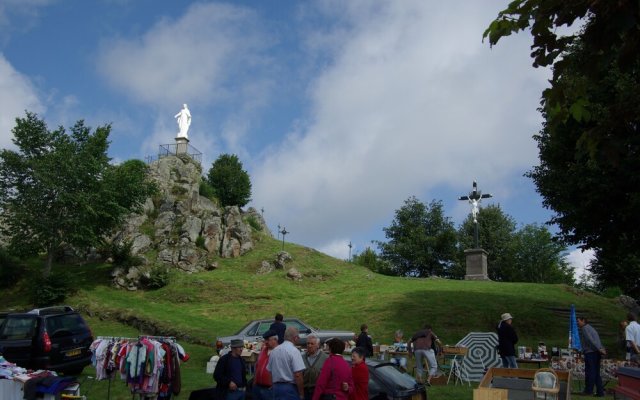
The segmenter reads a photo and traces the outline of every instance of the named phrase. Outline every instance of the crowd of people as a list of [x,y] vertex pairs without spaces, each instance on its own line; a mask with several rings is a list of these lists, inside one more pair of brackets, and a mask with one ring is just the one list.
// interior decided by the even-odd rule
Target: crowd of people
[[[366,324],[362,324],[351,355],[351,366],[344,360],[345,342],[336,338],[325,341],[325,352],[320,347],[320,339],[312,333],[307,338],[305,353],[297,349],[299,334],[298,328],[284,324],[282,314],[278,313],[268,331],[263,335],[264,341],[255,366],[254,383],[252,389],[252,398],[259,400],[287,399],[298,400],[363,400],[368,399],[369,372],[365,362],[366,358],[374,355],[373,342]],[[440,342],[429,323],[424,325],[405,343],[402,329],[394,333],[393,353],[389,360],[403,370],[407,369],[407,358],[404,354],[415,357],[416,381],[429,385],[432,378],[438,375],[437,346]],[[244,399],[247,388],[245,363],[241,356],[244,345],[243,340],[232,340],[231,351],[220,358],[213,374],[221,399],[230,400]],[[596,330],[585,317],[577,317],[577,324],[582,334],[582,349],[585,365],[585,395],[605,396],[600,371],[601,358],[607,354]],[[504,368],[517,368],[516,347],[518,336],[513,325],[513,316],[509,313],[503,313],[496,328],[498,339],[497,350]],[[640,325],[635,314],[629,313],[624,325],[624,343],[627,354],[627,359],[637,363],[640,353]],[[423,363],[426,359],[428,367],[425,381]]]
[[[258,400],[290,399],[321,400],[335,399],[340,400],[368,400],[368,389],[369,373],[365,361],[368,354],[373,354],[373,346],[355,347],[351,353],[351,366],[346,362],[342,355],[345,350],[345,342],[335,338],[325,342],[327,353],[320,348],[320,339],[312,334],[306,337],[306,352],[300,352],[296,346],[299,338],[299,332],[296,327],[284,325],[282,314],[277,314],[274,322],[263,336],[264,341],[255,366],[254,384],[251,389],[252,398]],[[246,375],[247,367],[241,356],[245,343],[241,340],[232,340],[230,346],[231,350],[219,359],[214,372],[214,377],[219,398],[227,400],[240,400],[245,398],[247,387]]]

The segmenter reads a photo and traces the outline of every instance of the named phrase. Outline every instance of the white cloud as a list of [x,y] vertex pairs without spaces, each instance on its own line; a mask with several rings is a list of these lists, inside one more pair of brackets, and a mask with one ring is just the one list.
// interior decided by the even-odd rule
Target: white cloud
[[13,146],[11,141],[12,135],[11,131],[15,126],[15,118],[25,116],[25,110],[33,112],[40,113],[44,111],[44,107],[38,98],[38,94],[35,88],[27,77],[14,69],[11,64],[7,61],[2,53],[0,53],[0,110],[3,110],[0,114],[0,148],[5,148]]
[[40,15],[39,14],[41,8],[54,2],[56,0],[3,0],[0,3],[0,43],[8,41],[13,30],[18,30],[24,32],[29,30],[38,23]]
[[539,129],[540,119],[536,109],[548,72],[531,68],[528,55],[530,38],[524,35],[506,40],[493,49],[481,42],[482,32],[501,7],[497,0],[492,7],[484,3],[466,2],[463,8],[450,3],[416,1],[397,2],[331,2],[334,11],[346,19],[345,25],[335,27],[328,44],[335,44],[333,58],[325,70],[311,85],[312,115],[307,125],[265,156],[263,162],[254,173],[254,204],[270,209],[270,219],[286,223],[302,242],[311,245],[326,243],[329,238],[350,236],[352,232],[370,229],[376,220],[400,206],[409,195],[427,193],[442,185],[467,185],[475,178],[497,191],[507,185],[504,179],[536,163],[536,147],[530,136]]
[[[335,239],[323,244],[318,247],[318,251],[332,256],[339,259],[347,260],[349,257],[349,249],[348,244],[351,243],[349,239],[345,238],[341,238],[339,239]],[[358,252],[352,243],[351,255],[355,254]]]
[[593,250],[587,250],[583,251],[579,249],[574,249],[567,255],[566,259],[569,264],[575,268],[574,275],[577,280],[581,275],[585,274],[590,275],[590,274],[587,268],[591,261],[595,258],[595,254]]
[[103,43],[97,65],[101,72],[114,87],[141,102],[152,105],[163,106],[194,102],[205,103],[236,96],[227,85],[229,77],[241,70],[243,66],[259,64],[261,60],[255,55],[262,43],[261,36],[256,33],[258,29],[257,18],[252,10],[223,4],[207,4],[197,3],[188,8],[182,17],[175,19],[162,19],[140,37],[108,40]]

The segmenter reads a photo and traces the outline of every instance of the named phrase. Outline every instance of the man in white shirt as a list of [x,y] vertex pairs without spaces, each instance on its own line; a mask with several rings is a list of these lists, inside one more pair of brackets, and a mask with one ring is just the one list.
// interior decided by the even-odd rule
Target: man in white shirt
[[637,321],[637,317],[634,313],[630,312],[626,315],[629,322],[625,330],[625,338],[629,347],[631,354],[630,360],[637,363],[640,363],[640,325]]
[[299,337],[299,332],[297,328],[290,326],[286,328],[283,343],[274,349],[271,353],[267,367],[272,376],[274,398],[280,400],[293,400],[304,399],[304,390],[303,373],[305,366],[301,353],[295,346]]

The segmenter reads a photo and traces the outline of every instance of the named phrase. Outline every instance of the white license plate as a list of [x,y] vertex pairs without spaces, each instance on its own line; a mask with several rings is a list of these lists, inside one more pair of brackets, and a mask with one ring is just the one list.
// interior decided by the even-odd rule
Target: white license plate
[[78,349],[74,349],[66,352],[65,355],[68,357],[72,357],[77,356],[81,354],[81,350],[79,347]]

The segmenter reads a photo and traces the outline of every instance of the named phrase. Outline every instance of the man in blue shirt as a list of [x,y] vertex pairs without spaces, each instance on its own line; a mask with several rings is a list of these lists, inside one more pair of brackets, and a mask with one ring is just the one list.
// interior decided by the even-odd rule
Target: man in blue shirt
[[589,324],[587,319],[583,317],[577,317],[577,323],[582,332],[582,345],[585,363],[585,389],[584,394],[592,397],[594,385],[596,386],[596,397],[604,397],[604,389],[600,373],[601,358],[606,355],[606,351],[602,345],[597,331]]
[[280,312],[275,315],[275,321],[271,324],[269,330],[273,330],[277,333],[278,337],[278,344],[282,344],[284,340],[284,336],[286,328],[286,324],[284,323],[283,322],[283,316]]
[[247,382],[246,378],[247,372],[245,362],[241,357],[244,344],[243,340],[237,339],[233,339],[230,344],[231,350],[220,358],[214,371],[214,378],[217,383],[216,387],[221,399],[230,400],[244,400]]

